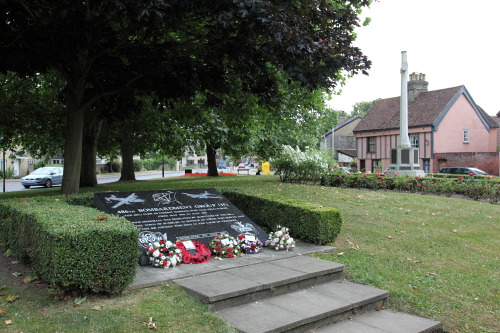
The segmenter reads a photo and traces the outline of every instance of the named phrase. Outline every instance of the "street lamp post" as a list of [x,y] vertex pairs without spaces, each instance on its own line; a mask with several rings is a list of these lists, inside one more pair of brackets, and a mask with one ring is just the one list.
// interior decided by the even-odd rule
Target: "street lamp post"
[[5,180],[6,174],[6,164],[5,153],[5,149],[3,146],[3,137],[4,136],[0,137],[0,141],[2,144],[2,155],[3,153],[2,162],[2,176],[3,188],[3,192],[6,192]]

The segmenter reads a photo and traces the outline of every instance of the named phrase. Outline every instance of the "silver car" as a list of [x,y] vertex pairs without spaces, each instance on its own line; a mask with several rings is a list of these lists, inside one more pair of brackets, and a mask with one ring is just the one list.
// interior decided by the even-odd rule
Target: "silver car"
[[32,186],[43,186],[48,188],[54,185],[61,185],[63,176],[63,167],[44,167],[37,169],[30,174],[22,178],[21,183],[25,188],[29,188]]

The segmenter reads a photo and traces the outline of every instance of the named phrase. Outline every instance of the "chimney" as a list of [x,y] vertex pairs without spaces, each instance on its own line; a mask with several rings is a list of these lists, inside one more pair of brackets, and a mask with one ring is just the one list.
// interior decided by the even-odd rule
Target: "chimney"
[[427,92],[428,90],[428,83],[425,79],[425,74],[412,72],[409,76],[408,87],[408,101],[411,102],[422,92]]

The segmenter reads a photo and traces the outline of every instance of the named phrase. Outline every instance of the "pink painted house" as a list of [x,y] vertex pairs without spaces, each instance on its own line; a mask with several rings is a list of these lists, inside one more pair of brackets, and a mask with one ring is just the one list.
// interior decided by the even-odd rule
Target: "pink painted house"
[[[408,82],[408,131],[412,147],[419,148],[419,163],[422,170],[427,173],[437,173],[443,166],[469,166],[476,167],[494,175],[499,175],[499,155],[497,151],[497,134],[500,126],[482,109],[475,103],[465,86],[461,86],[427,92],[428,83],[425,79],[425,75],[412,73]],[[397,147],[399,136],[400,97],[377,100],[364,118],[353,131],[356,137],[356,148],[359,161],[358,166],[360,170],[372,171],[381,167],[383,171],[390,165],[391,149]]]

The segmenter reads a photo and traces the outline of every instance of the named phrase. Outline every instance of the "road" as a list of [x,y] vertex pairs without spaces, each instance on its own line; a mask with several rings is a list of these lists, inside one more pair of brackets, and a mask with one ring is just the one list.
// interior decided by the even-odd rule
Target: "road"
[[[7,179],[5,182],[5,192],[22,191],[28,191],[32,189],[41,189],[44,187],[32,187],[29,189],[25,189],[21,184],[21,179]],[[137,180],[142,180],[151,179],[162,178],[162,171],[149,171],[147,172],[136,172],[135,175]],[[113,174],[101,174],[97,175],[97,180],[98,184],[101,184],[115,182],[120,178],[120,174],[115,173]],[[184,174],[184,171],[165,171],[165,177],[174,177],[179,176]],[[4,181],[0,180],[0,192],[3,192],[3,182]],[[197,170],[194,172],[206,172],[206,170]]]

